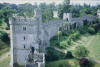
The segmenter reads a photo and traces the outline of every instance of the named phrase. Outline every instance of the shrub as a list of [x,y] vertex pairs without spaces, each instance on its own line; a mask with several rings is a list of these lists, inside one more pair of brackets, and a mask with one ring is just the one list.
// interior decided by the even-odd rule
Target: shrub
[[8,43],[10,40],[7,33],[0,31],[0,39],[4,42]]
[[67,53],[65,57],[65,58],[69,58],[67,59],[72,58],[73,58],[72,52],[71,51],[67,51]]
[[10,30],[10,27],[6,27],[6,30]]
[[83,20],[84,24],[84,26],[87,26],[88,25],[88,21],[87,20]]
[[76,32],[72,34],[72,39],[74,40],[78,38],[79,38],[80,34],[79,31],[76,31]]
[[85,26],[83,28],[79,28],[80,34],[83,34],[87,32],[87,28],[89,27]]
[[73,52],[73,56],[79,59],[83,58],[84,57],[88,56],[89,51],[87,50],[88,49],[83,46],[77,46]]
[[100,32],[99,30],[99,34],[100,36]]
[[70,39],[67,41],[68,45],[71,45],[71,39]]
[[88,32],[91,34],[95,34],[95,29],[91,26],[89,27],[88,28]]
[[64,49],[65,49],[69,46],[68,45],[67,41],[64,41],[60,42],[60,47]]
[[46,61],[54,61],[59,59],[59,54],[54,48],[50,47],[48,48],[47,48]]
[[8,43],[10,40],[7,33],[0,31],[0,39],[4,42]]
[[97,20],[94,22],[99,23],[99,19],[95,19]]
[[94,67],[95,63],[91,61],[87,60],[89,59],[83,58],[82,58],[79,63],[81,67]]
[[89,63],[88,59],[82,58],[79,63],[80,65],[80,67],[88,67]]
[[0,25],[1,27],[4,21],[3,19],[0,19]]

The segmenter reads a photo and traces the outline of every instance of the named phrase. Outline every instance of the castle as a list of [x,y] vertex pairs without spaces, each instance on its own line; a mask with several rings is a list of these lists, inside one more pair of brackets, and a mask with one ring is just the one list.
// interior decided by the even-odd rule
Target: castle
[[99,20],[100,16],[100,10],[98,10],[97,15],[99,16],[86,16],[77,18],[73,18],[72,15],[72,13],[64,13],[63,15],[63,19],[61,20],[52,21],[44,23],[42,21],[42,13],[40,9],[35,9],[35,13],[34,17],[30,18],[28,18],[17,16],[18,17],[14,16],[13,17],[9,19],[10,28],[11,36],[11,67],[15,67],[16,64],[21,65],[27,67],[32,67],[30,66],[37,67],[45,67],[45,51],[46,53],[45,48],[46,48],[50,46],[50,42],[49,42],[52,37],[56,35],[60,28],[62,28],[62,29],[67,31],[68,30],[72,29],[73,28],[78,28],[83,26],[84,24],[84,22],[82,21],[87,20],[88,22],[88,24],[92,24],[94,20],[95,22],[98,17]]

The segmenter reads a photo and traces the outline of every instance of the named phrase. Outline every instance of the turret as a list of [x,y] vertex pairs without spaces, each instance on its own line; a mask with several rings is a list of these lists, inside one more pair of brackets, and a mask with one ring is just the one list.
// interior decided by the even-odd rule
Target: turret
[[63,20],[68,20],[67,13],[63,13]]
[[63,15],[63,19],[65,19],[69,21],[72,17],[72,13],[64,13]]

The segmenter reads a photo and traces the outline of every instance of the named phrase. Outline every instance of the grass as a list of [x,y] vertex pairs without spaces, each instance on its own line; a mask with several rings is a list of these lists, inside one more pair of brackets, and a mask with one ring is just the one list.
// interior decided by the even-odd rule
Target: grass
[[86,47],[87,47],[87,48],[90,52],[89,57],[94,58],[92,59],[100,60],[100,35],[94,34],[96,35],[84,34],[86,35],[82,35],[80,39],[81,40],[79,40],[75,42],[73,42],[77,45],[82,45]]
[[[50,62],[47,62],[45,67],[76,67],[80,67],[77,60],[73,59],[65,59],[63,60],[54,61]],[[93,67],[100,67],[100,64],[95,64],[95,66]],[[63,66],[61,66],[61,65],[62,65]],[[64,65],[65,65],[66,66],[64,66]]]
[[10,48],[9,44],[5,43],[4,42],[0,40],[0,67],[11,67],[9,66],[10,62],[10,55],[8,55],[8,51],[9,53]]
[[10,67],[10,56],[5,57],[3,60],[0,60],[0,67]]
[[54,61],[50,62],[47,62],[45,67],[80,67],[75,59],[65,59],[63,60]]
[[10,50],[10,46],[2,41],[0,39],[0,56],[4,53],[8,52]]
[[[88,50],[91,52],[89,53],[89,57],[93,59],[95,59],[100,61],[100,35],[96,34],[95,35],[91,35],[87,33],[85,34],[80,36],[80,39],[73,42],[72,47],[68,48],[69,50],[74,50],[75,47],[76,47],[77,45],[83,45],[83,46],[87,47]],[[66,65],[66,64],[69,65],[69,67],[79,67],[79,65],[77,61],[74,60],[74,59],[71,59],[69,60],[69,59],[65,59],[65,60],[52,61],[52,62],[48,62],[46,63],[46,67],[60,67],[60,65]],[[95,67],[100,67],[100,64],[97,64],[96,62]],[[65,66],[62,66],[62,67],[65,67]],[[77,65],[75,66],[75,65]],[[76,62],[76,63],[75,63]],[[68,66],[67,67],[68,67]]]
[[89,56],[97,60],[100,60],[100,35],[92,35],[94,36],[91,42],[85,46],[90,50],[90,55]]

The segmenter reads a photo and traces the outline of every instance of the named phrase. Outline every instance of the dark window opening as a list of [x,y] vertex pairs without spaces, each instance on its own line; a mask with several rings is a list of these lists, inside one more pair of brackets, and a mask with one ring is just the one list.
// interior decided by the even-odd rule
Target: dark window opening
[[31,47],[31,50],[34,55],[34,47]]
[[24,44],[24,48],[25,50],[25,46]]
[[24,39],[25,41],[25,37],[24,35]]
[[23,27],[23,30],[26,31],[26,27]]
[[76,23],[74,23],[74,28],[76,28]]
[[67,20],[68,22],[68,17]]

